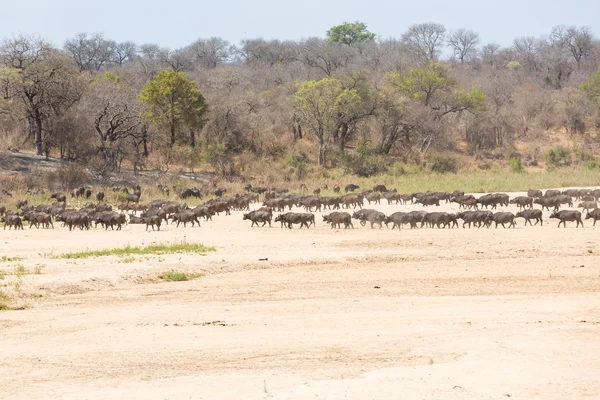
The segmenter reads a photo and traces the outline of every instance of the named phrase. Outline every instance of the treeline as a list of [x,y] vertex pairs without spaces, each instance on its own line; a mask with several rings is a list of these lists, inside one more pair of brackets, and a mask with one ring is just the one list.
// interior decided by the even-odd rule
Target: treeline
[[[4,39],[0,45],[0,145],[8,150],[34,146],[38,155],[56,154],[65,159],[83,161],[100,176],[130,165],[134,171],[146,168],[168,169],[174,163],[191,169],[208,162],[222,175],[238,174],[241,165],[253,159],[285,160],[299,172],[310,163],[326,166],[352,166],[351,171],[365,175],[380,172],[370,160],[395,157],[407,162],[418,161],[437,152],[459,149],[465,142],[471,155],[498,148],[509,149],[516,140],[541,138],[546,131],[560,131],[577,136],[580,144],[593,152],[594,136],[589,134],[600,126],[598,101],[600,97],[600,43],[588,28],[559,26],[543,37],[520,37],[509,47],[481,43],[478,33],[463,28],[449,33],[441,24],[429,23],[413,25],[398,38],[380,39],[360,21],[332,27],[324,37],[293,41],[248,39],[235,46],[220,38],[200,39],[181,49],[165,49],[153,44],[117,43],[98,34],[78,34],[59,48],[40,38],[23,36]],[[528,156],[534,160],[540,155],[535,147]]]

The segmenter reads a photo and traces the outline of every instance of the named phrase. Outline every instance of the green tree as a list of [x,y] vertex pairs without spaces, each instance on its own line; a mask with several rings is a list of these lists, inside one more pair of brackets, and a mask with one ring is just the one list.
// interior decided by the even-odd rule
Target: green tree
[[195,147],[195,131],[201,127],[204,121],[203,116],[207,109],[206,101],[194,81],[190,80],[184,72],[179,72],[168,69],[158,71],[158,74],[143,87],[139,97],[141,103],[148,107],[145,117],[156,126],[168,129],[170,134],[170,147],[174,146],[177,138],[176,133],[187,128],[190,134],[190,144]]
[[20,99],[23,105],[24,115],[20,117],[27,120],[30,134],[34,140],[37,155],[42,155],[44,146],[47,154],[50,148],[53,122],[78,101],[82,90],[81,81],[75,64],[65,56],[59,53],[43,40],[24,36],[3,41],[0,45],[0,67],[4,67],[1,86],[12,88],[2,97],[10,96],[11,100]]
[[436,62],[431,62],[428,69],[418,68],[414,68],[404,73],[394,72],[387,75],[388,80],[394,85],[405,95],[410,98],[420,101],[424,106],[428,107],[437,112],[438,117],[451,113],[472,110],[483,110],[486,106],[486,96],[478,88],[467,92],[460,88],[457,83],[452,77],[448,76],[446,69],[443,64]]
[[352,23],[348,22],[333,27],[327,31],[327,37],[331,42],[343,44],[349,46],[351,46],[356,43],[365,42],[374,40],[376,34],[368,31],[365,23],[356,21]]
[[586,94],[589,98],[597,102],[600,102],[600,70],[598,70],[584,82],[581,84],[581,88]]
[[318,161],[323,167],[326,163],[326,153],[332,139],[339,127],[353,115],[361,103],[361,98],[357,89],[345,89],[341,81],[335,78],[325,78],[318,81],[304,81],[299,84],[295,93],[291,98],[295,109],[300,119],[315,135],[318,145]]

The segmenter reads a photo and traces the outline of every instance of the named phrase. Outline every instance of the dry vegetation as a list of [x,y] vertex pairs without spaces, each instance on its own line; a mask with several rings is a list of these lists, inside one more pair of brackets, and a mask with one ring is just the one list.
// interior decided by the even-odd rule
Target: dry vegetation
[[[556,26],[548,36],[516,38],[510,48],[481,43],[476,32],[465,30],[448,32],[439,24],[414,24],[399,39],[376,40],[363,24],[343,24],[327,32],[327,37],[285,42],[250,39],[234,46],[219,38],[201,39],[182,49],[163,49],[151,44],[115,43],[99,35],[79,34],[57,49],[40,39],[22,37],[4,40],[0,47],[0,149],[36,152],[74,162],[89,171],[85,181],[108,185],[118,172],[202,175],[201,170],[221,179],[270,183],[340,179],[339,175],[390,178],[425,174],[463,171],[495,170],[516,172],[561,168],[599,169],[598,109],[600,46],[588,28]],[[169,87],[175,80],[184,88],[180,94],[190,101],[179,119],[169,121],[157,105],[152,89]],[[77,175],[58,174],[47,179],[75,188]],[[310,109],[316,98],[327,107],[322,110]],[[523,188],[491,185],[489,189],[506,190]],[[29,92],[41,94],[37,102],[29,101]],[[419,40],[428,36],[438,38],[432,42]],[[453,55],[442,60],[444,49]],[[584,177],[578,184],[590,183]]]

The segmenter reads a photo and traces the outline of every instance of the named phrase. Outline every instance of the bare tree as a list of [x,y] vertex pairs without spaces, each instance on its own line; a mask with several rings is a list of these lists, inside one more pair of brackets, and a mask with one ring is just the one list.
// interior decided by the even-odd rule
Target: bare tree
[[501,46],[495,43],[490,43],[482,47],[481,52],[481,59],[483,63],[489,65],[493,67],[498,66],[499,60],[498,54]]
[[127,61],[132,61],[136,57],[137,53],[137,45],[133,42],[128,41],[126,42],[120,43],[115,46],[113,57],[113,63],[117,65],[121,66]]
[[475,32],[462,28],[461,28],[451,33],[448,37],[448,44],[453,51],[455,57],[459,59],[462,64],[475,58],[477,51],[477,46],[480,40],[479,35]]
[[538,42],[536,38],[532,36],[523,37],[514,39],[512,48],[515,54],[516,60],[529,72],[536,72],[538,65]]
[[551,40],[556,43],[560,43],[566,47],[573,58],[576,62],[579,69],[582,59],[589,56],[593,47],[594,38],[590,28],[585,26],[579,27],[571,26],[570,28],[563,25],[554,26],[550,35]]
[[423,23],[419,24],[411,25],[408,29],[402,36],[402,40],[408,47],[408,49],[420,57],[428,61],[438,58],[441,52],[444,43],[446,30],[443,25],[435,23]]
[[204,68],[215,68],[219,65],[228,61],[231,55],[231,46],[229,42],[218,37],[212,37],[207,39],[198,39],[187,48],[194,58],[195,62]]
[[114,56],[117,45],[114,41],[104,39],[102,34],[95,34],[89,37],[87,33],[79,33],[72,39],[65,41],[64,49],[70,54],[77,64],[80,70],[99,70],[105,65],[114,60]]
[[308,66],[322,71],[326,76],[330,76],[337,70],[348,66],[354,57],[358,56],[358,51],[356,48],[342,45],[317,38],[310,38],[301,44],[300,52],[302,61]]

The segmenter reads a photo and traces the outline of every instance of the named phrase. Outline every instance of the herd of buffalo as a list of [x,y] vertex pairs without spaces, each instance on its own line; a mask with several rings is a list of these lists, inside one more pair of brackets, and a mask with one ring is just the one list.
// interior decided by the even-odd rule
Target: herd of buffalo
[[[106,230],[110,228],[120,230],[124,224],[142,224],[149,228],[160,230],[161,225],[171,223],[200,226],[200,219],[211,220],[214,215],[229,215],[231,211],[246,211],[242,218],[251,222],[251,226],[263,226],[277,222],[290,229],[295,225],[308,228],[316,224],[314,212],[329,211],[322,216],[324,222],[334,228],[354,228],[353,220],[359,221],[362,226],[369,224],[371,228],[386,226],[393,229],[408,225],[412,228],[430,227],[445,228],[459,227],[459,219],[464,227],[516,227],[516,218],[523,218],[526,225],[541,225],[543,209],[551,212],[550,218],[559,220],[558,227],[572,221],[583,227],[582,212],[595,223],[600,219],[600,209],[596,206],[600,196],[600,189],[571,189],[563,191],[555,190],[529,190],[526,196],[518,196],[510,199],[509,195],[501,193],[486,194],[477,198],[461,191],[402,194],[383,185],[376,185],[370,190],[358,192],[359,185],[349,184],[344,187],[345,194],[341,194],[341,187],[336,185],[332,188],[336,196],[320,196],[320,188],[315,189],[312,195],[292,193],[287,189],[271,189],[246,185],[246,193],[225,197],[226,189],[217,189],[213,191],[214,198],[194,208],[189,207],[183,200],[189,197],[203,197],[198,189],[186,189],[178,192],[181,201],[154,200],[144,204],[140,202],[142,192],[140,187],[126,188],[114,187],[113,191],[123,192],[122,203],[116,207],[104,202],[104,191],[95,192],[96,203],[89,202],[79,209],[67,207],[68,194],[52,193],[53,204],[33,205],[24,200],[16,201],[16,210],[9,210],[0,204],[0,217],[5,229],[23,229],[23,221],[28,221],[31,228],[53,228],[57,221],[72,230],[78,228],[83,231],[100,225]],[[458,204],[459,211],[455,213],[418,211],[398,212],[387,215],[374,209],[364,209],[365,205],[377,205],[386,200],[388,204],[418,204],[426,207],[439,206],[441,202]],[[93,190],[82,187],[71,192],[70,197],[92,200]],[[512,204],[518,207],[519,212],[497,211],[498,206],[507,207]],[[256,210],[250,211],[251,205],[259,202],[262,195],[262,206]],[[158,185],[159,190],[168,195],[170,191],[166,186]],[[564,206],[574,208],[576,203],[579,210],[559,210]],[[7,198],[13,195],[3,188],[2,195]],[[293,207],[302,208],[305,212],[292,212]],[[39,190],[32,194],[45,194]],[[351,213],[342,209],[353,209]]]

